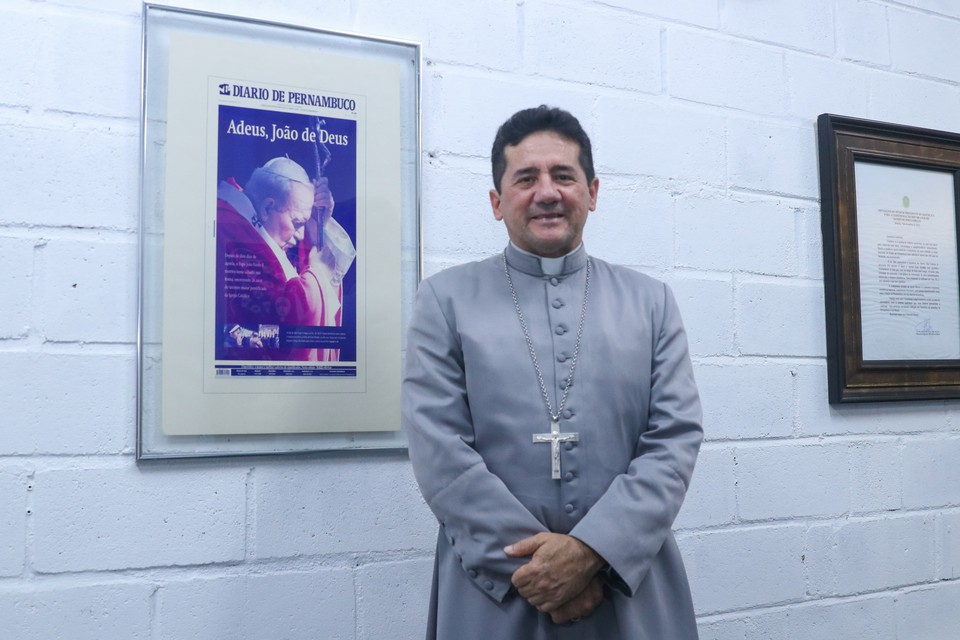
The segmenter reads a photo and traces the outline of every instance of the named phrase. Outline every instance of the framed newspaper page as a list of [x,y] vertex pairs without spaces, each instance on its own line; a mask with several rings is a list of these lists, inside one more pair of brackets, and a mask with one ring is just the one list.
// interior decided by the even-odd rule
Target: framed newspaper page
[[958,265],[958,206],[960,195],[960,134],[823,114],[818,118],[829,399],[831,404],[874,401],[960,398],[960,269]]
[[400,376],[405,322],[421,272],[419,232],[419,113],[421,52],[418,44],[146,4],[143,13],[143,72],[137,459],[263,454],[352,449],[392,449],[406,446],[400,431]]

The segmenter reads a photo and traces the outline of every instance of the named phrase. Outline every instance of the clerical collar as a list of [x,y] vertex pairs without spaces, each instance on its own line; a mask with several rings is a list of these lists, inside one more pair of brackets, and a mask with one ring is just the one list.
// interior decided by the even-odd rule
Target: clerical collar
[[583,242],[576,249],[567,255],[556,258],[550,258],[542,257],[519,248],[513,242],[509,242],[506,251],[507,260],[510,266],[522,272],[535,276],[546,275],[550,276],[570,274],[579,270],[586,266],[587,256]]

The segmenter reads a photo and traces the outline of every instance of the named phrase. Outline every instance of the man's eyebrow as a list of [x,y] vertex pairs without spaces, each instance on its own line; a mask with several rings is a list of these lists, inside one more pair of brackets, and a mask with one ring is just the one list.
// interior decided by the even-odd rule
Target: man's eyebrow
[[[523,167],[513,171],[512,175],[517,177],[521,176],[538,174],[541,170],[537,167],[531,166],[529,167]],[[556,172],[566,172],[575,171],[575,165],[559,164],[550,167],[549,170],[551,173]]]

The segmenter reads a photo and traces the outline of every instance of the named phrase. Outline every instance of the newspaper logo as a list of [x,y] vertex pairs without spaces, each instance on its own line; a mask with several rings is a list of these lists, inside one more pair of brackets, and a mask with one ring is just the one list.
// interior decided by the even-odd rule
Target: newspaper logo
[[219,86],[219,91],[220,95],[226,96],[230,96],[230,85],[227,83],[220,83]]

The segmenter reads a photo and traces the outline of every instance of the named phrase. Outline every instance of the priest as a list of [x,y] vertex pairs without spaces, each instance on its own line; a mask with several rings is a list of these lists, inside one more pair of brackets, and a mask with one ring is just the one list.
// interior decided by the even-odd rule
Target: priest
[[421,282],[409,331],[403,391],[403,417],[413,469],[424,498],[440,522],[427,633],[428,640],[511,639],[696,640],[697,630],[689,586],[671,528],[689,485],[702,436],[700,405],[679,310],[668,286],[634,270],[612,265],[587,253],[581,237],[589,214],[596,206],[600,180],[595,176],[590,140],[575,117],[563,110],[543,106],[514,113],[498,130],[492,149],[493,184],[490,200],[494,217],[505,224],[509,242],[502,254],[447,270]]

